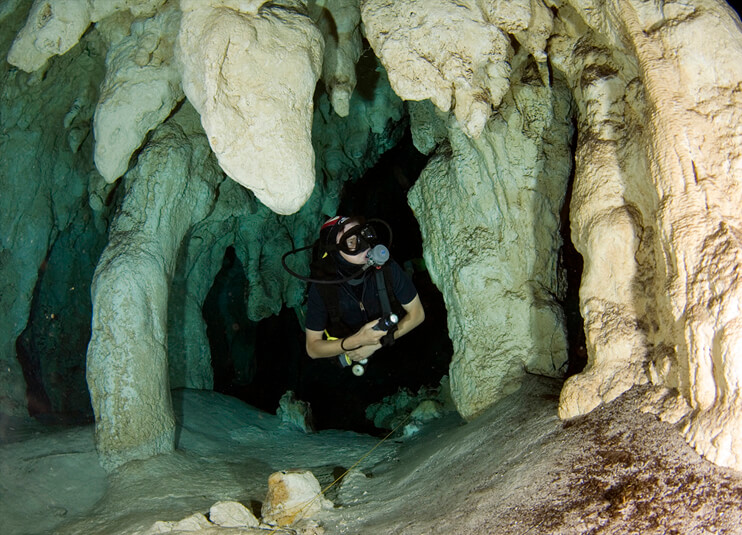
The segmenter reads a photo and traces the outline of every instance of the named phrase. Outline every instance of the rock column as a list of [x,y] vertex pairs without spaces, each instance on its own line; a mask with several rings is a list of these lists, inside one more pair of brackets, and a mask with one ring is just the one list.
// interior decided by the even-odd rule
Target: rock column
[[452,393],[459,413],[466,418],[474,418],[494,402],[517,389],[525,371],[559,377],[566,361],[566,338],[563,313],[557,301],[564,288],[557,261],[561,240],[559,233],[559,213],[570,168],[569,98],[564,86],[554,91],[536,81],[535,85],[517,85],[504,97],[499,116],[490,120],[480,139],[472,140],[456,127],[448,127],[448,142],[443,142],[411,191],[408,199],[419,221],[424,240],[424,255],[433,281],[442,291],[448,312],[449,334],[455,347],[450,370]]
[[215,202],[215,186],[223,178],[198,123],[198,115],[187,104],[173,118],[157,129],[135,168],[125,176],[125,199],[111,227],[109,241],[96,270],[92,287],[93,310],[92,331],[87,360],[87,377],[96,419],[96,443],[104,468],[112,469],[130,460],[144,458],[174,449],[174,423],[168,379],[167,332],[168,292],[179,248],[185,235],[194,223],[204,218]]
[[633,115],[625,101],[634,101],[639,83],[635,80],[636,64],[625,57],[614,58],[608,51],[597,48],[576,46],[566,58],[578,102],[578,137],[575,157],[576,165],[571,207],[572,241],[584,260],[580,292],[580,307],[583,318],[589,363],[584,372],[569,379],[561,394],[560,417],[567,418],[589,412],[603,402],[611,401],[635,385],[647,382],[646,367],[651,351],[651,322],[647,319],[646,301],[654,298],[652,268],[645,251],[652,248],[654,235],[652,219],[657,199],[648,187],[644,173],[635,174],[634,170],[645,168],[640,126],[629,119]]
[[739,275],[742,271],[742,128],[742,99],[739,88],[742,84],[742,66],[738,60],[742,51],[742,33],[739,19],[725,2],[701,2],[675,14],[676,24],[667,24],[659,15],[649,16],[632,2],[615,0],[618,23],[633,46],[642,71],[650,110],[648,156],[653,164],[648,169],[660,200],[657,214],[660,243],[672,316],[668,319],[675,330],[679,389],[693,410],[682,429],[689,443],[712,462],[742,470],[742,370],[739,359],[742,349],[742,280]]

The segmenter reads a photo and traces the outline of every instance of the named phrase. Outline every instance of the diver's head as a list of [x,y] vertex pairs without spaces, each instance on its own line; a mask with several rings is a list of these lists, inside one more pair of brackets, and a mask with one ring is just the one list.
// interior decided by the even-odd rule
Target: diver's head
[[376,233],[372,226],[367,224],[364,218],[355,216],[351,217],[337,216],[327,221],[322,227],[321,238],[327,251],[336,253],[347,262],[358,265],[366,265],[368,252],[378,241]]

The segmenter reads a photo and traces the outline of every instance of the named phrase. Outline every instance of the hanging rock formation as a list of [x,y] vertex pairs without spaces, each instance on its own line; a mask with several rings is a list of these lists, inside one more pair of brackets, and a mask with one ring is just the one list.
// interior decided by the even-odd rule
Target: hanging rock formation
[[142,144],[147,133],[164,121],[184,95],[180,85],[180,75],[173,56],[174,43],[180,23],[180,12],[175,3],[169,2],[156,16],[142,20],[132,20],[129,24],[129,34],[120,35],[122,26],[118,20],[99,25],[110,41],[106,61],[106,76],[101,86],[94,122],[96,167],[107,182],[114,182],[127,171],[131,156]]
[[356,64],[361,56],[362,48],[362,39],[360,27],[360,9],[358,0],[327,0],[316,2],[312,7],[312,17],[322,31],[325,42],[325,47],[322,68],[322,76],[335,112],[342,117],[346,117],[349,112],[350,99],[356,84]]
[[293,214],[308,200],[314,186],[314,156],[311,141],[312,100],[316,83],[320,75],[324,42],[319,31],[308,16],[296,10],[300,2],[271,3],[250,14],[229,8],[232,2],[213,1],[207,4],[200,2],[182,2],[183,15],[178,41],[178,57],[183,69],[183,88],[189,100],[201,115],[202,124],[220,164],[228,176],[250,189],[268,207],[280,214]]
[[128,11],[135,17],[151,17],[166,0],[126,0],[114,2],[107,0],[69,0],[63,3],[59,3],[52,0],[35,0],[28,15],[25,26],[19,32],[7,56],[8,62],[28,72],[40,70],[52,56],[65,54],[75,45],[90,25],[120,11]]

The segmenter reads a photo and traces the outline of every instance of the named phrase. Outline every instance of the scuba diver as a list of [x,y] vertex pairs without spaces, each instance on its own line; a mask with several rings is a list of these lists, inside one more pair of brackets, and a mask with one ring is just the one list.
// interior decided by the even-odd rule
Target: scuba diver
[[[394,260],[390,259],[388,249],[380,244],[374,228],[361,217],[336,216],[327,221],[321,228],[312,266],[313,278],[299,277],[310,282],[306,320],[306,352],[312,359],[337,357],[343,366],[352,365],[354,375],[364,374],[362,364],[382,347],[393,344],[396,339],[408,333],[423,322],[425,313],[416,289],[408,276]],[[388,228],[391,242],[391,228],[382,220],[370,220],[369,223],[378,221]],[[296,250],[284,255],[284,266],[292,275],[299,276],[286,267],[285,257]]]

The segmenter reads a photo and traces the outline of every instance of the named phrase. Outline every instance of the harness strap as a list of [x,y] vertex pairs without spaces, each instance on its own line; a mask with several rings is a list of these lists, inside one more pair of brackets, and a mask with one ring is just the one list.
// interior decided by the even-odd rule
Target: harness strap
[[[316,285],[325,305],[328,316],[328,324],[327,331],[338,337],[353,335],[353,330],[348,327],[342,319],[339,294],[341,289],[334,285]],[[392,280],[391,268],[388,264],[374,270],[376,289],[376,294],[381,306],[382,313],[385,317],[393,313],[399,315],[403,313],[402,308],[394,292]],[[394,341],[394,332],[397,327],[393,326],[381,340],[382,346],[392,345]]]
[[377,292],[381,305],[383,315],[386,316],[390,315],[392,311],[387,289],[386,279],[382,269],[377,268],[375,273]]
[[[385,277],[385,270],[377,268],[375,274],[376,280],[377,292],[380,302],[383,316],[388,317],[392,312],[387,283],[389,277]],[[388,332],[380,340],[383,347],[395,344],[394,333],[397,328],[396,324],[388,330]]]

